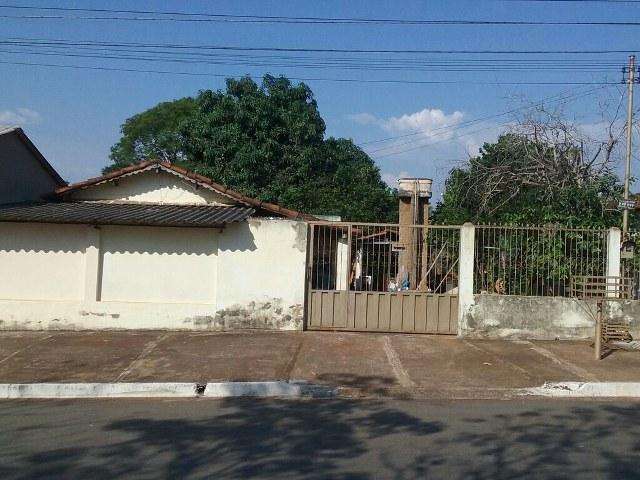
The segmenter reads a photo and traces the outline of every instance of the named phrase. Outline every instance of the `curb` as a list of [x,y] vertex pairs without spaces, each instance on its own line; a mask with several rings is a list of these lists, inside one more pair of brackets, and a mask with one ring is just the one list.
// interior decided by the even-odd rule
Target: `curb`
[[585,398],[589,397],[593,398],[632,397],[640,397],[640,382],[548,382],[539,387],[528,388],[520,390],[519,395],[542,396],[546,397],[581,398]]
[[170,382],[156,383],[36,383],[14,384],[0,384],[0,399],[49,399],[96,398],[190,398],[203,397],[214,398],[247,397],[327,398],[332,397],[337,393],[335,389],[303,382],[267,381],[269,382],[211,382],[205,385],[194,383],[174,383]]
[[203,397],[219,398],[232,397],[288,397],[297,398],[302,397],[325,398],[334,396],[336,392],[333,388],[316,385],[300,381],[267,381],[263,382],[212,382],[208,383],[204,391]]
[[156,397],[196,397],[198,387],[197,383],[33,383],[29,384],[0,384],[0,399],[25,399],[48,398],[85,398]]

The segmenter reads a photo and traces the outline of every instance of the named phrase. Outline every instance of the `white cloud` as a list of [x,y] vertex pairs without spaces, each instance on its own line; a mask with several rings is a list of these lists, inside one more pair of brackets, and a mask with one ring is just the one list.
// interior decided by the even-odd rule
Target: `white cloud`
[[452,137],[455,131],[455,127],[461,122],[464,117],[463,113],[459,111],[455,111],[450,114],[446,114],[443,110],[426,108],[420,111],[398,117],[391,117],[381,122],[382,127],[389,132],[395,133],[420,132],[424,137],[429,138],[448,139]]
[[467,158],[478,154],[480,147],[487,141],[493,141],[503,129],[501,125],[484,122],[467,125],[461,125],[466,116],[463,112],[456,110],[449,113],[437,108],[425,108],[419,111],[398,116],[384,118],[368,113],[361,113],[349,116],[350,119],[362,125],[374,125],[393,136],[383,142],[371,142],[364,148],[374,158],[401,155],[407,152],[410,157],[419,157],[428,152],[441,156],[452,158],[460,156]]
[[457,125],[462,121],[465,115],[459,111],[455,111],[447,115],[443,110],[435,108],[424,108],[422,110],[396,117],[381,118],[369,113],[359,113],[346,116],[356,123],[362,125],[376,125],[388,132],[396,134],[415,133],[423,137],[429,138],[448,139],[453,136]]
[[37,112],[27,108],[18,108],[14,110],[4,110],[0,111],[0,125],[13,126],[21,126],[35,124],[41,120],[41,115]]
[[[438,198],[443,189],[445,180],[452,168],[464,164],[470,156],[475,156],[485,142],[493,142],[505,130],[505,125],[486,121],[463,124],[468,118],[464,112],[456,110],[451,111],[435,108],[425,108],[418,111],[390,117],[380,117],[366,112],[349,116],[349,120],[364,126],[369,131],[364,138],[387,137],[385,140],[369,141],[362,146],[379,166],[382,172],[382,178],[390,187],[397,187],[397,178],[409,176],[433,178],[434,197]],[[375,129],[379,130],[377,135],[371,132]]]

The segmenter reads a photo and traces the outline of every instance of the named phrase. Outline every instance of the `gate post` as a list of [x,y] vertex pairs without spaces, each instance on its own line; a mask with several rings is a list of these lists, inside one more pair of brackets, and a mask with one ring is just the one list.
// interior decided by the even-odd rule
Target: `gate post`
[[[619,277],[624,276],[621,267],[621,229],[614,227],[608,230],[607,252],[606,271],[606,276],[611,277]],[[616,297],[624,288],[621,282],[618,285],[618,279],[605,279],[605,295],[609,297]],[[610,292],[610,287],[608,284],[610,280],[613,285],[615,282],[615,286]]]
[[467,329],[467,325],[466,316],[469,310],[474,303],[474,264],[475,242],[475,226],[468,222],[461,226],[460,231],[459,271],[458,292],[458,336],[464,336]]
[[607,253],[606,276],[618,277],[621,276],[621,271],[620,267],[621,263],[621,229],[613,227],[608,230]]

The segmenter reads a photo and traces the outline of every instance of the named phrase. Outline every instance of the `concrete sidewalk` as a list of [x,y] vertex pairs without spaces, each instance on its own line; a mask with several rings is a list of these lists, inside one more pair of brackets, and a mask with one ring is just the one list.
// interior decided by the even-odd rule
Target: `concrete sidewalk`
[[0,383],[77,382],[190,382],[288,380],[302,380],[338,387],[347,395],[376,395],[400,397],[459,398],[500,398],[503,392],[513,389],[539,386],[546,382],[601,382],[640,381],[640,352],[616,352],[597,363],[593,358],[593,351],[587,342],[516,342],[461,339],[445,336],[374,334],[323,332],[276,332],[254,331],[215,333],[132,331],[104,332],[0,332]]

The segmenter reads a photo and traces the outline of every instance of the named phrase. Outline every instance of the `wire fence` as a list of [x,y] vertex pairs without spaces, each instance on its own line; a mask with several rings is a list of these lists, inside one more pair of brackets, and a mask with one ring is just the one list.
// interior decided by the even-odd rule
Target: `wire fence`
[[385,224],[342,223],[311,223],[311,263],[310,281],[312,290],[346,290],[379,292],[420,291],[434,293],[455,293],[458,285],[458,263],[460,243],[460,227]]
[[[412,225],[330,222],[312,222],[310,239],[311,244],[309,282],[313,290],[338,290],[384,292],[417,291],[429,293],[457,293],[459,268],[460,226]],[[609,233],[608,229],[567,228],[556,226],[523,226],[481,225],[475,227],[474,262],[474,293],[531,296],[571,296],[571,281],[578,277],[602,277],[607,275],[607,252]],[[621,275],[633,279],[634,298],[638,298],[638,288],[640,284],[640,259],[637,255],[621,261]]]
[[485,225],[476,227],[475,238],[474,293],[487,293],[509,295],[538,296],[570,296],[570,283],[573,276],[606,276],[608,231],[604,229],[576,229],[548,226],[508,226]]

